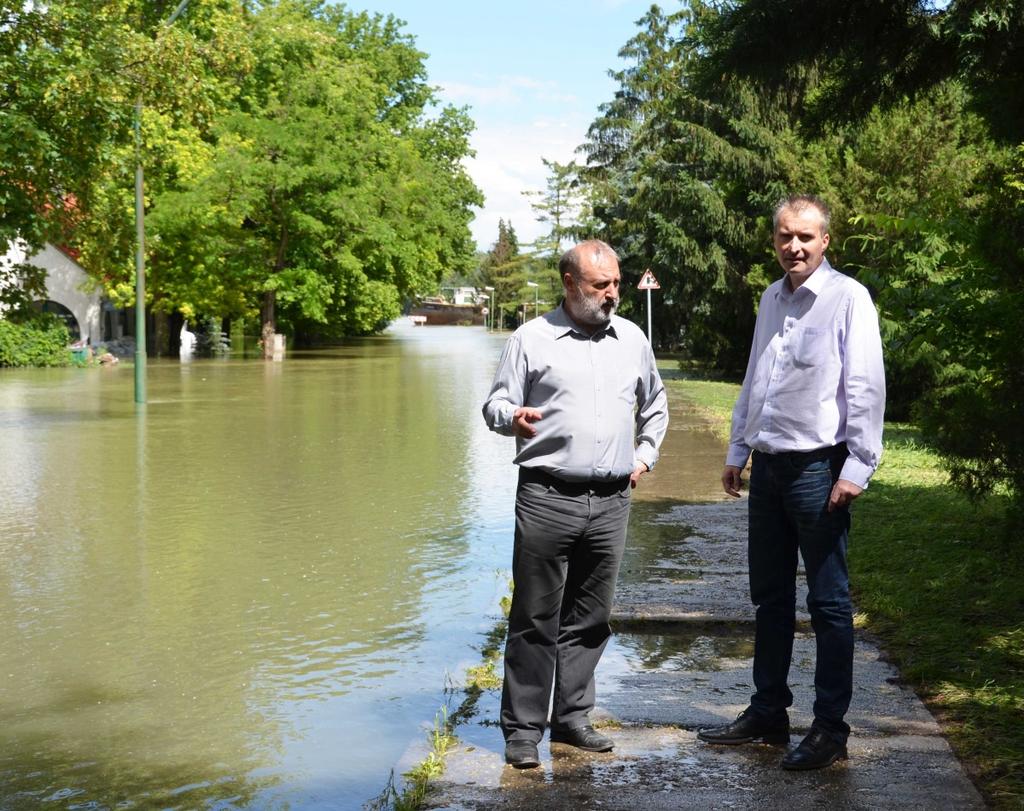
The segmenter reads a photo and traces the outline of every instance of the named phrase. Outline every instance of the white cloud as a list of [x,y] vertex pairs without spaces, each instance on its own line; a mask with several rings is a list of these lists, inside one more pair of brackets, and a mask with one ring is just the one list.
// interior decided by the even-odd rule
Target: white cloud
[[521,192],[542,189],[547,178],[542,158],[565,163],[575,158],[574,150],[583,141],[588,122],[581,118],[545,122],[545,127],[529,126],[513,129],[496,125],[481,126],[474,134],[472,141],[478,155],[466,162],[468,171],[485,195],[485,206],[471,226],[479,248],[486,251],[496,239],[499,219],[512,222],[521,243],[530,242],[542,234],[543,226],[535,221],[529,200]]
[[447,82],[440,88],[445,99],[457,105],[467,104],[477,106],[508,104],[519,100],[512,85],[479,85],[457,82]]
[[574,151],[584,140],[595,111],[587,110],[575,94],[567,92],[559,82],[525,75],[504,75],[488,77],[477,74],[441,84],[441,95],[445,101],[459,105],[468,104],[477,128],[470,139],[477,156],[466,161],[468,171],[485,195],[485,207],[478,212],[471,228],[478,247],[486,251],[496,239],[499,219],[512,222],[522,244],[532,241],[541,235],[543,227],[535,221],[529,200],[521,192],[543,188],[547,179],[542,157],[564,163],[576,158]]
[[505,106],[517,104],[553,103],[560,104],[576,104],[579,100],[577,95],[561,89],[558,82],[551,80],[541,80],[526,76],[512,76],[504,75],[493,79],[482,78],[478,81],[451,81],[441,83],[441,93],[445,99],[459,105],[466,104],[482,106]]

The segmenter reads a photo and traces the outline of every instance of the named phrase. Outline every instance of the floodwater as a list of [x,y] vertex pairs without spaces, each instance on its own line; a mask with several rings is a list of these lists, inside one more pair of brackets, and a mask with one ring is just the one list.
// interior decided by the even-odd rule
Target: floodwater
[[[474,328],[398,328],[381,337],[271,363],[241,360],[149,363],[147,407],[136,413],[131,367],[0,372],[0,808],[358,808],[382,790],[392,769],[403,770],[425,754],[425,730],[448,699],[445,684],[460,681],[494,622],[508,583],[515,474],[511,440],[488,433],[479,413],[504,339]],[[635,494],[648,505],[715,496],[722,455],[720,442],[678,412],[658,468]],[[636,551],[659,540],[639,502],[634,527]]]

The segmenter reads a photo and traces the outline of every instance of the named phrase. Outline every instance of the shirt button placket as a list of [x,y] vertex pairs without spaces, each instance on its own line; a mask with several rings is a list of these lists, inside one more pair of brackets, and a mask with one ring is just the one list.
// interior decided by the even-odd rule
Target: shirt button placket
[[595,354],[595,342],[592,337],[589,342],[589,356],[591,368],[592,379],[594,382],[594,435],[595,443],[592,467],[592,475],[596,476],[597,472],[598,448],[602,443],[600,436],[600,418],[601,414],[600,403],[600,382]]

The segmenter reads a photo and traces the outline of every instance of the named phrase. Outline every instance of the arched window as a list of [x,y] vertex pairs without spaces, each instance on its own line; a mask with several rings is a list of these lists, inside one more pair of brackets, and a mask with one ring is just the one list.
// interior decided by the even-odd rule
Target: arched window
[[34,306],[44,313],[52,313],[62,320],[67,328],[72,342],[80,340],[81,336],[81,330],[77,320],[73,313],[65,306],[55,301],[48,300],[34,302]]

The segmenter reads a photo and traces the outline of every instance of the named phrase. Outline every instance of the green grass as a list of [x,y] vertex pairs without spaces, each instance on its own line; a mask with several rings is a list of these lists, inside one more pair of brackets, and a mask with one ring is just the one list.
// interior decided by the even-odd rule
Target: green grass
[[996,496],[976,507],[949,486],[938,459],[924,447],[917,431],[908,425],[896,425],[888,433],[885,456],[868,492],[856,505],[850,555],[851,577],[865,627],[880,637],[906,682],[914,687],[938,716],[953,746],[995,807],[1024,808],[1024,548],[1005,532],[1007,502]]
[[[856,624],[877,637],[906,682],[921,695],[940,722],[952,746],[990,803],[999,808],[1024,808],[1024,547],[1006,531],[1007,501],[996,496],[976,507],[951,488],[938,457],[928,449],[916,427],[905,424],[886,424],[884,457],[870,487],[854,506],[850,551],[851,579],[859,612]],[[668,396],[685,398],[705,417],[726,431],[738,385],[667,378]]]
[[685,400],[699,418],[708,423],[714,433],[724,440],[728,440],[731,412],[740,388],[738,384],[715,380],[695,379],[696,372],[680,371],[678,364],[674,363],[670,366],[659,363],[659,369],[670,398]]

